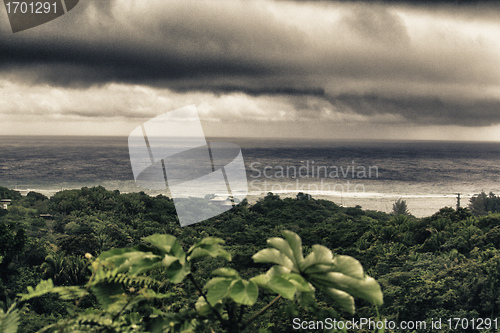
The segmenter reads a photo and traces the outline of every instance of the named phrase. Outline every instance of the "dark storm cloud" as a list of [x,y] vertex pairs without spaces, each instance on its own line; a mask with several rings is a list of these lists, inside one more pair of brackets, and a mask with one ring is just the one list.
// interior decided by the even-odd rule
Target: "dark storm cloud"
[[[152,17],[143,21],[138,13],[135,22],[119,22],[113,10],[99,1],[82,6],[72,22],[65,17],[58,25],[46,25],[35,31],[22,35],[2,34],[0,41],[0,68],[7,72],[24,68],[28,70],[35,84],[44,81],[54,85],[69,86],[87,86],[109,82],[120,82],[146,84],[175,88],[175,82],[180,79],[189,80],[224,77],[226,83],[219,87],[221,91],[232,89],[246,90],[240,82],[232,88],[227,85],[231,78],[252,77],[272,74],[291,67],[279,62],[273,54],[281,55],[294,52],[297,48],[306,47],[300,31],[280,26],[273,17],[253,5],[245,6],[247,10],[231,14],[219,6],[200,5],[193,14],[188,6],[178,3],[172,8],[165,6],[165,15],[155,15],[153,5],[148,14]],[[85,11],[96,11],[96,22],[85,22]],[[284,87],[271,87],[270,93],[277,89]],[[261,87],[249,91],[265,90]],[[219,90],[216,84],[214,89]]]
[[[453,29],[434,27],[440,16],[429,16],[429,26],[409,26],[395,8],[405,13],[406,7],[392,7],[379,3],[375,5],[357,2],[351,4],[327,3],[220,1],[200,2],[196,1],[178,2],[157,1],[137,2],[117,1],[83,1],[68,14],[52,22],[18,34],[13,34],[0,23],[0,75],[15,82],[85,89],[110,83],[140,84],[187,93],[195,91],[210,92],[220,95],[242,92],[250,96],[274,95],[290,101],[304,117],[316,118],[325,107],[321,102],[312,106],[300,98],[312,96],[330,105],[332,110],[370,116],[384,114],[398,115],[411,122],[423,124],[455,124],[475,126],[500,122],[499,101],[463,88],[472,85],[500,86],[497,46],[488,39],[471,37]],[[473,7],[472,15],[458,6],[452,10],[471,21],[481,21],[480,11],[487,7]],[[434,85],[436,89],[423,97],[410,87]],[[76,110],[68,115],[93,117],[97,111]],[[457,89],[444,95],[443,89]],[[402,4],[427,3],[407,1]]]
[[31,78],[25,77],[35,83],[47,82],[53,85],[83,87],[110,82],[121,82],[169,86],[168,81],[218,75],[227,75],[250,76],[272,71],[271,66],[246,62],[207,58],[187,59],[185,55],[179,54],[159,54],[124,44],[78,43],[52,43],[48,45],[43,41],[21,41],[7,42],[0,40],[0,68],[7,73],[21,69],[28,71]]
[[359,96],[343,94],[335,97],[328,97],[331,104],[339,111],[344,112],[355,110],[356,113],[370,116],[386,114],[402,114],[408,122],[431,125],[447,125],[451,123],[458,125],[471,127],[478,126],[487,126],[498,123],[500,108],[500,101],[497,99],[488,99],[464,103],[460,103],[436,97],[417,97],[391,98],[374,95],[369,95]]
[[301,96],[307,95],[310,96],[324,96],[326,91],[322,88],[304,88],[280,86],[281,87],[268,87],[264,86],[260,87],[245,87],[243,86],[239,87],[235,85],[231,86],[215,86],[209,87],[202,85],[191,84],[186,87],[177,86],[175,90],[179,92],[185,92],[193,90],[214,92],[219,95],[224,93],[243,92],[248,95],[252,96],[271,95]]
[[353,10],[341,19],[341,25],[346,25],[350,31],[362,37],[368,41],[372,41],[381,45],[392,46],[396,45],[400,47],[407,47],[410,42],[410,38],[403,22],[396,16],[383,9],[373,10],[375,9],[360,5],[353,8]]
[[[57,25],[46,25],[23,34],[3,34],[0,39],[0,69],[6,72],[28,73],[22,78],[37,84],[45,82],[53,85],[83,87],[110,82],[121,82],[153,85],[181,91],[198,90],[221,92],[242,91],[251,94],[302,94],[310,92],[317,95],[324,87],[307,82],[307,75],[329,74],[344,76],[362,76],[374,71],[387,72],[386,57],[394,57],[395,48],[407,45],[409,38],[400,20],[380,7],[372,8],[354,7],[330,32],[322,31],[316,36],[288,22],[284,22],[257,5],[235,1],[236,5],[228,5],[229,9],[205,3],[196,3],[195,12],[188,5],[177,3],[171,8],[166,6],[164,15],[155,14],[152,6],[148,12],[149,19],[141,19],[138,12],[133,22],[121,23],[110,5],[104,5],[99,2],[88,2],[76,12],[72,21],[65,15]],[[86,12],[97,12],[95,20],[89,23]],[[321,40],[330,37],[336,41],[326,47]],[[366,55],[360,52],[366,45],[369,50]],[[372,59],[366,63],[366,56]]]

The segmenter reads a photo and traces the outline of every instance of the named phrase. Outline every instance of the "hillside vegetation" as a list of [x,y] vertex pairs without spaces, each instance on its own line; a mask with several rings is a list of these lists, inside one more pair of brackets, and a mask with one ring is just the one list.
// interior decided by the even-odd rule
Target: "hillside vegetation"
[[[200,297],[206,293],[200,288],[213,278],[212,271],[223,266],[228,269],[217,275],[245,286],[244,298],[222,296],[216,301],[229,305],[217,310],[223,318],[215,325],[205,327],[206,331],[231,330],[228,318],[242,316],[238,328],[250,331],[293,332],[292,317],[313,321],[328,316],[349,320],[353,318],[379,318],[398,321],[425,320],[430,323],[431,318],[496,318],[500,310],[500,214],[483,211],[476,200],[473,214],[467,209],[444,208],[432,216],[420,219],[405,214],[395,215],[363,210],[359,207],[343,208],[330,201],[310,199],[304,195],[283,199],[271,193],[251,206],[245,201],[231,210],[207,221],[183,228],[179,226],[172,200],[164,196],[151,197],[142,192],[125,194],[97,187],[62,191],[49,198],[31,191],[25,198],[17,192],[0,187],[0,198],[11,198],[13,203],[5,210],[0,211],[0,317],[17,310],[20,332],[34,332],[54,323],[92,312],[102,315],[116,299],[107,305],[94,285],[90,291],[89,277],[96,279],[102,266],[97,267],[95,257],[107,261],[118,247],[122,253],[160,253],[153,247],[160,246],[152,235],[171,235],[187,255],[201,244],[215,244],[203,260],[181,265],[186,270],[182,280],[172,282],[172,267],[155,270],[148,266],[141,273],[130,277],[146,276],[157,281],[170,281],[150,290],[156,292],[138,302],[138,291],[145,282],[134,287],[127,284],[127,280],[118,281],[118,285],[126,288],[128,300],[133,296],[139,305],[148,300],[149,308],[134,308],[141,316],[133,318],[131,309],[125,307],[110,319],[125,321],[131,327],[134,320],[153,317],[155,309],[181,316],[189,316],[203,305]],[[255,255],[270,246],[265,240],[284,237],[288,243],[292,234],[301,239],[304,257],[318,249],[317,244],[329,249],[339,258],[354,258],[359,260],[366,274],[377,281],[383,294],[383,304],[375,300],[372,285],[347,290],[355,299],[356,314],[350,314],[350,308],[317,285],[313,301],[306,302],[297,282],[291,295],[252,278],[269,272],[277,260],[261,260]],[[244,327],[240,325],[248,321],[252,315],[273,301],[272,306]],[[38,296],[28,293],[28,286],[33,288],[42,280],[46,281]],[[57,289],[48,289],[73,286],[76,294],[70,297]],[[217,314],[209,312],[206,318],[217,322]],[[258,299],[253,292],[252,283],[259,286]],[[354,259],[348,266],[362,270]],[[138,267],[131,263],[126,269],[129,273]],[[190,274],[197,277],[198,283],[189,280]],[[301,275],[309,282],[311,277],[301,271]],[[171,325],[180,331],[189,328]],[[444,327],[443,332],[455,331]],[[86,287],[89,295],[83,296]]]

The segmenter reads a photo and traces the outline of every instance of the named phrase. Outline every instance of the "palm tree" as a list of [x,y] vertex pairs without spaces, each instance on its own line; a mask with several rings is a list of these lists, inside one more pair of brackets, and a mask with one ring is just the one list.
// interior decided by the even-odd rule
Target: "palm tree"
[[65,253],[56,253],[52,255],[49,255],[45,258],[45,262],[41,266],[42,271],[45,279],[51,278],[56,285],[60,285],[65,281],[64,274],[64,270],[66,262],[65,261]]
[[408,209],[406,201],[399,198],[393,205],[393,209],[392,214],[397,216],[398,215],[410,215],[409,209]]
[[63,276],[65,280],[64,283],[68,283],[70,285],[83,285],[87,280],[89,274],[90,276],[90,272],[88,268],[89,265],[87,260],[80,256],[72,256],[66,258],[66,262],[65,267],[63,272]]

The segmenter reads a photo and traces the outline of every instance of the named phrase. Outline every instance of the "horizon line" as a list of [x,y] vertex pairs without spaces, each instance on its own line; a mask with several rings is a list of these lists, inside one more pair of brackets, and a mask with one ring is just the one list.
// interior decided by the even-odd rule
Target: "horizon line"
[[[231,136],[205,136],[208,138],[250,139],[259,140],[293,140],[297,141],[301,140],[308,141],[318,141],[363,142],[369,141],[388,142],[471,142],[482,143],[480,142],[489,143],[500,143],[500,140],[468,139],[432,139],[428,138],[424,139],[409,139],[387,138],[325,138],[303,137],[271,137]],[[73,137],[78,138],[85,137],[92,138],[90,137],[99,138],[128,138],[128,135],[98,135],[90,134],[86,135],[78,134],[74,134],[70,135],[66,134],[0,134],[0,137],[68,137]]]

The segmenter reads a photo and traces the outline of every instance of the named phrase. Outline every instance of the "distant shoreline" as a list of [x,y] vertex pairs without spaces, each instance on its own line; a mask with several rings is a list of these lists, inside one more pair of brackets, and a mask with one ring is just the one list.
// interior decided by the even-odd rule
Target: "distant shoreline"
[[[365,210],[371,210],[389,213],[392,211],[392,205],[396,200],[400,198],[406,201],[411,214],[419,218],[430,216],[443,207],[456,207],[456,196],[451,194],[401,194],[379,193],[332,193],[326,194],[313,191],[304,191],[303,193],[311,195],[313,199],[318,199],[327,200],[346,207],[354,207],[359,205]],[[16,189],[6,185],[9,189],[19,191],[23,196],[32,191],[50,197],[63,190],[78,190],[86,186],[57,189],[38,189],[36,188]],[[107,187],[103,183],[103,187],[110,191],[118,190],[122,193],[137,193],[142,191],[151,196],[156,196],[160,194],[171,197],[170,193],[166,191],[150,190],[138,188],[133,191],[123,191],[118,188]],[[247,201],[252,204],[265,197],[269,192],[256,193],[249,193],[247,197]],[[283,198],[294,198],[300,191],[274,192],[270,192]],[[461,206],[466,208],[472,195],[461,195]]]

